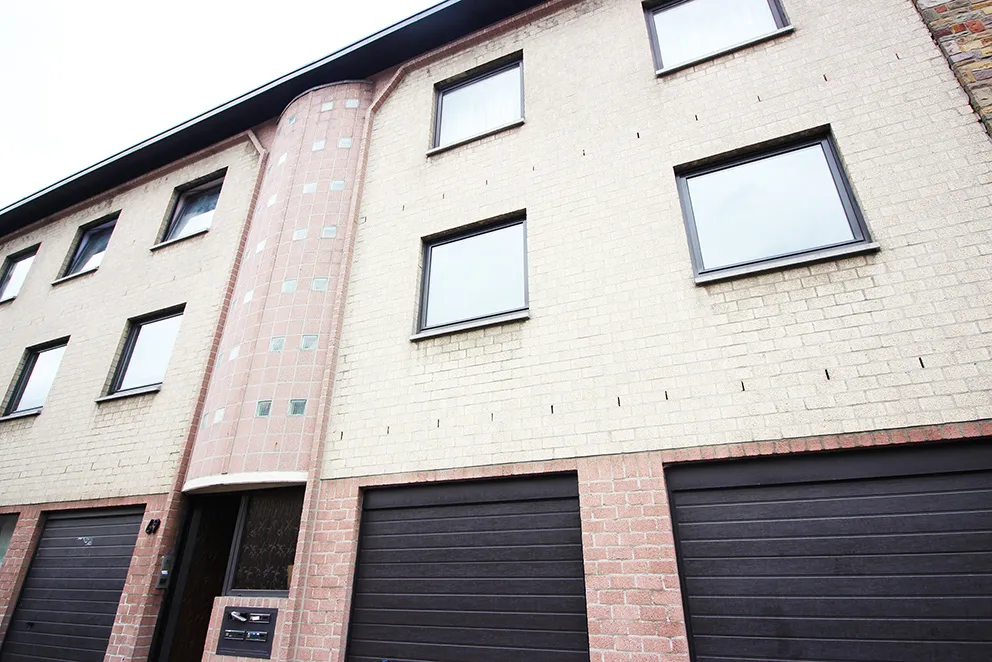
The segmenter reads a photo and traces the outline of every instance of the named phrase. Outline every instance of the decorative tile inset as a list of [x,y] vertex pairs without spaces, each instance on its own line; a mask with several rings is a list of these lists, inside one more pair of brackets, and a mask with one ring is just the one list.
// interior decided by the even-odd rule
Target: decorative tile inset
[[291,125],[295,124],[296,120],[296,115],[294,114],[288,118],[287,125]]
[[319,151],[324,149],[326,145],[326,140],[321,140],[313,143],[312,147],[312,151]]
[[330,238],[336,238],[337,234],[337,226],[328,226],[323,228],[321,234],[321,238],[329,239]]
[[224,415],[224,408],[219,408],[221,409],[216,410],[214,414],[213,419],[214,424],[220,423],[223,419]]
[[283,153],[279,158],[277,164],[280,165],[284,164],[286,162],[288,154],[287,153]]
[[285,336],[278,336],[270,338],[269,351],[274,352],[279,352],[283,350],[285,346]]
[[334,106],[334,102],[333,101],[331,102],[326,102],[322,104],[320,110],[321,112],[325,112],[333,110]]
[[358,108],[360,105],[360,99],[347,99],[345,103],[345,107],[351,109]]
[[277,195],[273,194],[268,200],[267,202],[267,206],[271,207],[272,206],[276,203],[277,199]]
[[290,399],[289,416],[296,417],[305,415],[307,400],[305,399]]
[[350,138],[340,138],[338,142],[338,148],[351,148],[353,144],[353,139],[349,137]]
[[316,349],[318,344],[318,335],[304,335],[301,337],[300,350],[308,351]]
[[272,405],[272,400],[263,400],[257,402],[255,416],[259,418],[269,417],[271,413]]
[[312,291],[327,291],[329,284],[329,278],[312,278]]
[[234,361],[239,357],[240,351],[240,345],[230,350],[229,355],[229,361]]
[[247,304],[253,300],[253,290],[248,290],[245,294],[243,298],[243,303]]
[[266,244],[266,240],[263,239],[263,240],[259,242],[256,246],[255,251],[256,254],[261,253],[265,248]]
[[304,184],[303,189],[303,194],[311,194],[317,192],[317,182],[309,183]]
[[333,180],[330,185],[330,191],[340,191],[344,190],[345,186],[345,182],[342,180]]
[[293,236],[293,240],[297,241],[306,239],[308,235],[308,228],[298,228],[294,230]]
[[293,293],[297,291],[297,280],[293,279],[283,281],[281,292],[284,293]]

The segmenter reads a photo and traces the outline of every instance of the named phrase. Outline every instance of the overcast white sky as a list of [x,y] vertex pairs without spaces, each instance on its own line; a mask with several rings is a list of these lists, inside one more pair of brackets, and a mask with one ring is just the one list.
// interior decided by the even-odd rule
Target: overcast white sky
[[121,150],[431,6],[439,0],[300,0],[256,3],[233,0],[0,0],[0,208]]

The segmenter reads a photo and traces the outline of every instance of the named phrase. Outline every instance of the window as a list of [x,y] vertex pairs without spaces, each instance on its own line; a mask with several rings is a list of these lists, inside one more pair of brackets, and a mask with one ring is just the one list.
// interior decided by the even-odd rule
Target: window
[[257,402],[255,416],[259,418],[263,418],[271,416],[272,400],[263,400]]
[[515,221],[425,242],[424,269],[420,330],[433,329],[465,322],[486,320],[527,309],[525,220]]
[[480,75],[438,88],[434,147],[438,148],[453,145],[513,125],[523,119],[523,90],[522,63],[519,59],[513,63],[488,70]]
[[62,339],[27,350],[21,371],[14,388],[4,415],[41,411],[52,386],[69,339]]
[[223,179],[216,179],[180,192],[175,204],[162,241],[170,241],[175,240],[205,231],[210,228],[223,183]]
[[302,513],[304,494],[304,487],[290,487],[253,492],[243,496],[234,540],[225,593],[232,595],[242,595],[282,593],[288,592]]
[[2,567],[4,559],[10,544],[16,523],[17,515],[0,515],[0,567]]
[[183,311],[179,309],[149,317],[131,321],[123,352],[111,390],[114,393],[162,384],[177,336],[182,318]]
[[652,37],[656,68],[660,71],[669,70],[719,54],[773,35],[790,26],[778,0],[681,0],[654,5],[647,10],[649,30]]
[[72,256],[63,274],[63,278],[97,269],[100,265],[117,221],[116,216],[109,220],[99,221],[95,224],[83,227]]
[[291,399],[289,405],[289,411],[288,415],[292,417],[299,417],[305,415],[307,400],[305,399]]
[[37,253],[38,245],[31,248],[12,255],[7,258],[0,274],[0,302],[14,299],[19,293]]
[[697,276],[763,263],[770,267],[796,261],[794,256],[824,257],[827,250],[858,244],[868,244],[870,237],[830,138],[824,137],[678,174],[679,189]]

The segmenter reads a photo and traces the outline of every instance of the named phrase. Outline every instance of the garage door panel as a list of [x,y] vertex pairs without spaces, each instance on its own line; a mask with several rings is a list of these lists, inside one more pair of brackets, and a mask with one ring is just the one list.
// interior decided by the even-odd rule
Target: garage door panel
[[[527,648],[496,649],[483,647],[450,646],[422,644],[406,644],[405,648],[410,652],[398,658],[392,653],[392,644],[385,642],[352,639],[349,650],[349,660],[353,662],[365,662],[369,660],[380,662],[385,659],[398,662],[506,662],[510,660],[550,662],[588,662],[589,656],[586,651],[556,651]],[[466,658],[466,652],[472,656]]]
[[363,523],[396,522],[405,522],[436,519],[440,516],[446,519],[472,519],[478,517],[486,517],[525,514],[567,514],[574,513],[574,498],[541,499],[540,500],[461,504],[453,504],[441,506],[431,506],[409,507],[379,510],[366,510],[363,515]]
[[391,521],[369,522],[365,532],[368,536],[391,535],[421,535],[435,533],[468,533],[525,529],[544,530],[579,528],[580,523],[576,513],[525,513],[502,515],[482,515],[475,517],[445,518],[441,512],[436,518],[407,521]]
[[91,591],[97,594],[107,591],[119,596],[119,589],[121,578],[104,578],[82,577],[34,578],[24,584],[25,588],[43,590],[68,590]]
[[[72,623],[67,623],[63,620],[56,622],[41,620],[32,620],[33,626],[29,631],[33,634],[47,634],[82,637],[94,639],[102,636],[103,629],[113,625],[114,615],[92,615],[102,620],[98,623],[88,624],[79,623],[75,618]],[[47,618],[49,615],[36,612],[40,618]],[[60,617],[64,619],[64,612]]]
[[584,590],[584,582],[583,578],[561,579],[496,579],[464,579],[436,579],[432,580],[392,579],[386,580],[360,579],[358,587],[362,592],[431,595],[469,595],[476,594],[499,595],[564,595],[575,594],[580,590]]
[[360,549],[440,548],[506,546],[563,545],[581,543],[581,533],[579,529],[568,528],[544,531],[540,530],[524,530],[491,532],[411,535],[403,536],[371,536],[364,539]]
[[372,549],[366,548],[362,550],[363,561],[371,563],[405,563],[466,562],[563,561],[582,560],[581,548],[572,543],[560,545],[545,545],[522,547],[506,547],[442,548],[428,549],[423,548],[403,549]]
[[694,504],[690,494],[680,494],[679,498],[683,523],[773,519],[786,519],[796,517],[808,517],[813,510],[821,517],[863,515],[867,516],[912,513],[941,513],[987,509],[992,499],[992,490],[975,489],[934,492],[923,494],[903,494],[889,495],[878,493],[856,497],[846,496],[792,500],[747,502],[745,490],[733,490],[735,496],[739,496],[740,502],[734,503],[730,495],[723,495],[730,501],[712,504]]
[[9,641],[11,645],[18,644],[32,645],[36,641],[39,634],[45,634],[46,642],[53,647],[66,648],[71,648],[75,650],[95,652],[99,653],[102,657],[106,650],[107,645],[101,637],[73,635],[59,632],[52,632],[52,627],[43,633],[37,627],[28,632],[10,632],[5,641]]
[[98,559],[130,557],[133,550],[133,545],[130,547],[122,546],[104,547],[79,545],[75,547],[39,547],[36,554],[37,558],[46,559]]
[[992,657],[992,537],[992,444],[986,442],[710,463],[667,469],[680,570],[695,662],[722,660],[885,662],[988,662]]
[[734,522],[705,522],[681,524],[680,535],[683,541],[799,537],[803,537],[815,530],[817,537],[894,534],[951,533],[966,530],[976,533],[992,534],[992,509],[933,514],[904,514],[879,516],[821,517],[814,513],[805,518],[787,519],[749,520]]
[[817,537],[745,540],[688,542],[681,546],[687,558],[724,557],[779,557],[825,555],[881,555],[893,553],[937,554],[959,552],[988,552],[990,534],[986,532],[949,532],[939,534],[850,536],[841,538]]
[[753,558],[720,558],[716,559],[700,558],[687,560],[683,565],[685,575],[689,577],[724,576],[765,576],[781,574],[793,576],[846,575],[854,576],[867,575],[884,575],[951,574],[964,573],[973,568],[977,560],[992,567],[992,551],[982,553],[878,555],[868,556],[850,556],[792,557],[776,558],[771,564],[769,557]]
[[577,577],[583,572],[582,561],[562,562],[538,562],[526,561],[513,563],[453,563],[441,565],[428,563],[414,564],[364,564],[366,579],[399,579],[412,577],[429,578],[480,578],[511,579]]
[[686,578],[687,589],[694,595],[759,595],[825,597],[872,595],[877,596],[941,596],[950,592],[955,595],[970,596],[992,595],[992,575],[945,575],[941,576],[915,576],[910,584],[905,577],[765,577],[759,578],[737,577],[715,578]]
[[23,608],[18,604],[19,616],[26,622],[34,622],[36,628],[43,626],[81,628],[88,631],[92,627],[109,627],[113,625],[115,614],[103,614],[86,612],[50,611],[34,610]]
[[561,631],[545,631],[529,629],[496,629],[483,622],[482,627],[472,628],[375,624],[360,624],[355,627],[352,636],[359,640],[402,641],[414,644],[455,645],[467,647],[480,646],[508,649],[516,646],[525,637],[529,647],[544,650],[566,650],[585,651],[587,644],[587,639],[584,631],[575,632]]
[[47,538],[38,544],[38,550],[60,550],[68,548],[77,549],[84,547],[90,547],[96,539],[100,539],[101,549],[110,549],[125,550],[133,548],[134,542],[134,535],[107,535],[99,536],[94,534],[86,535],[79,535]]
[[992,620],[992,602],[985,596],[957,597],[952,599],[925,597],[905,597],[895,601],[882,597],[833,598],[741,597],[690,597],[688,601],[691,615],[817,618],[860,618],[937,620],[958,619]]
[[491,627],[500,629],[521,630],[548,630],[585,633],[587,622],[585,613],[539,613],[523,611],[519,613],[483,611],[466,611],[392,610],[387,612],[371,609],[355,609],[356,615],[361,622],[372,624],[394,624],[412,626],[443,626],[469,628]]
[[922,636],[935,641],[954,641],[969,640],[975,642],[992,641],[992,621],[956,620],[891,619],[883,621],[872,619],[840,618],[828,619],[770,618],[696,616],[692,620],[692,628],[695,635],[734,635],[746,630],[749,634],[758,637],[816,638],[826,632],[843,632],[847,638],[860,639],[914,640]]
[[[972,474],[949,473],[924,476],[927,486],[922,489],[917,475],[908,476],[888,475],[882,470],[879,475],[868,480],[852,480],[844,478],[822,482],[811,482],[791,481],[786,472],[764,485],[749,485],[711,489],[678,491],[686,505],[734,505],[739,503],[743,506],[780,503],[784,504],[834,499],[845,500],[890,496],[933,496],[989,492],[990,488],[980,472]],[[794,494],[782,490],[788,485],[802,485],[802,499],[796,499]]]
[[[449,595],[444,597],[444,605],[447,609],[476,612],[507,613],[580,613],[585,616],[585,601],[583,596],[500,595]],[[353,599],[354,608],[368,610],[415,610],[419,609],[432,610],[437,607],[425,603],[424,597],[419,595],[407,595],[356,593]]]
[[[698,662],[715,659],[725,662],[729,660],[837,660],[841,662],[883,661],[892,662],[971,662],[987,660],[988,645],[983,643],[968,643],[937,641],[901,641],[895,642],[871,640],[819,639],[806,639],[706,636],[694,636]],[[899,655],[896,659],[892,657],[893,643],[899,647]]]
[[577,478],[565,475],[372,490],[365,494],[347,656],[348,661],[502,662],[515,659],[568,662],[589,661]]
[[42,660],[51,660],[59,662],[70,660],[74,662],[103,662],[105,655],[105,650],[71,650],[71,657],[67,656],[67,652],[63,647],[34,644],[14,643],[8,644],[4,642],[4,660],[24,660],[35,662]]

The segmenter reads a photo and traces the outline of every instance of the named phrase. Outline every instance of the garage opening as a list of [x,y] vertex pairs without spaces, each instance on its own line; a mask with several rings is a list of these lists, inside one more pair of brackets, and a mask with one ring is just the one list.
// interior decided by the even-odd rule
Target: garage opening
[[49,660],[73,662],[103,662],[129,569],[144,508],[57,513],[49,515],[23,585],[0,652],[2,662],[35,662]]
[[436,484],[365,491],[347,656],[349,662],[428,660],[435,662],[505,662],[509,660],[540,660],[544,662],[577,662],[589,660],[588,639],[577,480],[573,473],[529,478]]
[[772,661],[919,662],[988,662],[992,655],[992,447],[989,441],[828,453],[675,466],[666,470],[675,526],[677,550],[693,656],[696,662]]

